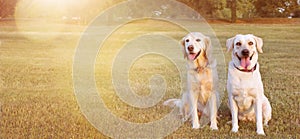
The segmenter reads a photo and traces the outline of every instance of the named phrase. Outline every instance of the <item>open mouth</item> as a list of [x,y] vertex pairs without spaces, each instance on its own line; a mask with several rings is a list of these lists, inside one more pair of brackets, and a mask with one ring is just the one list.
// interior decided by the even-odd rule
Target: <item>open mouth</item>
[[[241,61],[242,58],[239,57],[237,53],[235,53],[238,59]],[[254,55],[254,53],[250,56],[250,59],[251,61]]]
[[248,69],[247,68],[251,63],[251,61],[254,55],[254,53],[249,57],[239,57],[237,53],[235,53],[235,54],[240,61],[240,66],[244,68],[244,69]]
[[193,60],[198,59],[196,58],[200,55],[201,51],[201,50],[197,53],[189,53],[188,58],[190,59],[188,60]]

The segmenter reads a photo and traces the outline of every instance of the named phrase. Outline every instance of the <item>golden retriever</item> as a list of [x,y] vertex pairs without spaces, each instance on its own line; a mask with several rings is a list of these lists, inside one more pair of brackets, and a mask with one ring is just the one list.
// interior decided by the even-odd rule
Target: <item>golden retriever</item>
[[197,109],[204,115],[209,117],[210,123],[210,128],[213,130],[217,130],[217,104],[219,101],[219,95],[216,89],[217,85],[217,75],[215,72],[216,64],[216,60],[212,56],[212,49],[211,42],[210,38],[198,32],[193,32],[188,34],[182,39],[182,43],[184,56],[187,60],[187,92],[183,94],[182,99],[170,99],[164,102],[164,105],[175,106],[179,107],[181,113],[184,117],[184,119],[191,117],[192,123],[192,128],[196,129],[200,128],[198,113]]
[[226,44],[228,51],[232,51],[232,61],[229,63],[227,87],[229,107],[231,111],[232,121],[232,132],[238,132],[238,119],[241,120],[256,121],[257,133],[261,135],[265,135],[263,128],[263,119],[266,126],[271,118],[271,106],[269,101],[264,94],[263,84],[261,80],[261,75],[259,71],[258,56],[258,52],[263,53],[262,49],[263,43],[262,39],[251,34],[244,35],[240,35],[240,34],[227,40]]

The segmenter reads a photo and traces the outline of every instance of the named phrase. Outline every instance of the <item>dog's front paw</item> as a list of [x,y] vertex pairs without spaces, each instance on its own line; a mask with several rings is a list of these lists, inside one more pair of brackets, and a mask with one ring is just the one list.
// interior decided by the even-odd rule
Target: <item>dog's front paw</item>
[[200,128],[200,124],[198,123],[194,123],[192,127],[194,129],[199,129]]
[[228,122],[225,123],[227,124],[232,124],[232,121],[228,121]]
[[264,126],[268,127],[268,120],[265,120],[264,122]]
[[268,123],[264,123],[265,128],[266,127],[269,127]]
[[237,133],[238,131],[238,126],[233,126],[231,131],[234,133]]
[[265,137],[265,134],[263,130],[257,130],[257,134],[260,135],[264,135]]
[[211,130],[218,130],[217,124],[211,124],[210,126]]
[[184,116],[181,120],[183,121],[181,122],[184,122],[188,120],[188,118]]

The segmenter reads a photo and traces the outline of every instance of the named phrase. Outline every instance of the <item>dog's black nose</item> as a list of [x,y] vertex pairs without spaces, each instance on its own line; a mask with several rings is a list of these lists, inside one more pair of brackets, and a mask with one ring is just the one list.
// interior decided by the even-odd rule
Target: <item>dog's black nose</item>
[[242,55],[245,56],[249,56],[249,52],[250,53],[248,49],[244,49],[243,51],[242,49]]
[[188,46],[188,50],[191,51],[195,50],[194,49],[193,45],[189,45],[191,46]]

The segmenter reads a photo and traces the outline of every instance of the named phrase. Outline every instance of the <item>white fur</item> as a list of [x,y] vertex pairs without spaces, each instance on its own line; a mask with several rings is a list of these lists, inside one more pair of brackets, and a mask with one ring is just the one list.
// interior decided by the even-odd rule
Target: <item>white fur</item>
[[[236,35],[235,37],[228,39],[226,44],[229,52],[232,50],[232,61],[229,63],[227,88],[228,94],[229,107],[231,111],[232,121],[232,132],[238,132],[238,120],[256,121],[257,133],[261,135],[265,135],[263,128],[263,119],[266,126],[271,118],[271,106],[269,101],[264,94],[263,84],[261,79],[261,75],[259,71],[258,56],[258,52],[262,52],[262,47],[263,43],[261,38],[249,34],[247,35]],[[252,69],[256,64],[256,69],[251,72],[244,72],[236,68],[241,68],[239,58],[238,60],[237,55],[241,55],[241,51],[244,49],[248,49],[253,57],[250,64],[246,69]],[[237,41],[241,43],[241,46],[236,46]],[[249,45],[249,41],[253,41],[253,45]],[[250,107],[254,107],[253,109]]]

